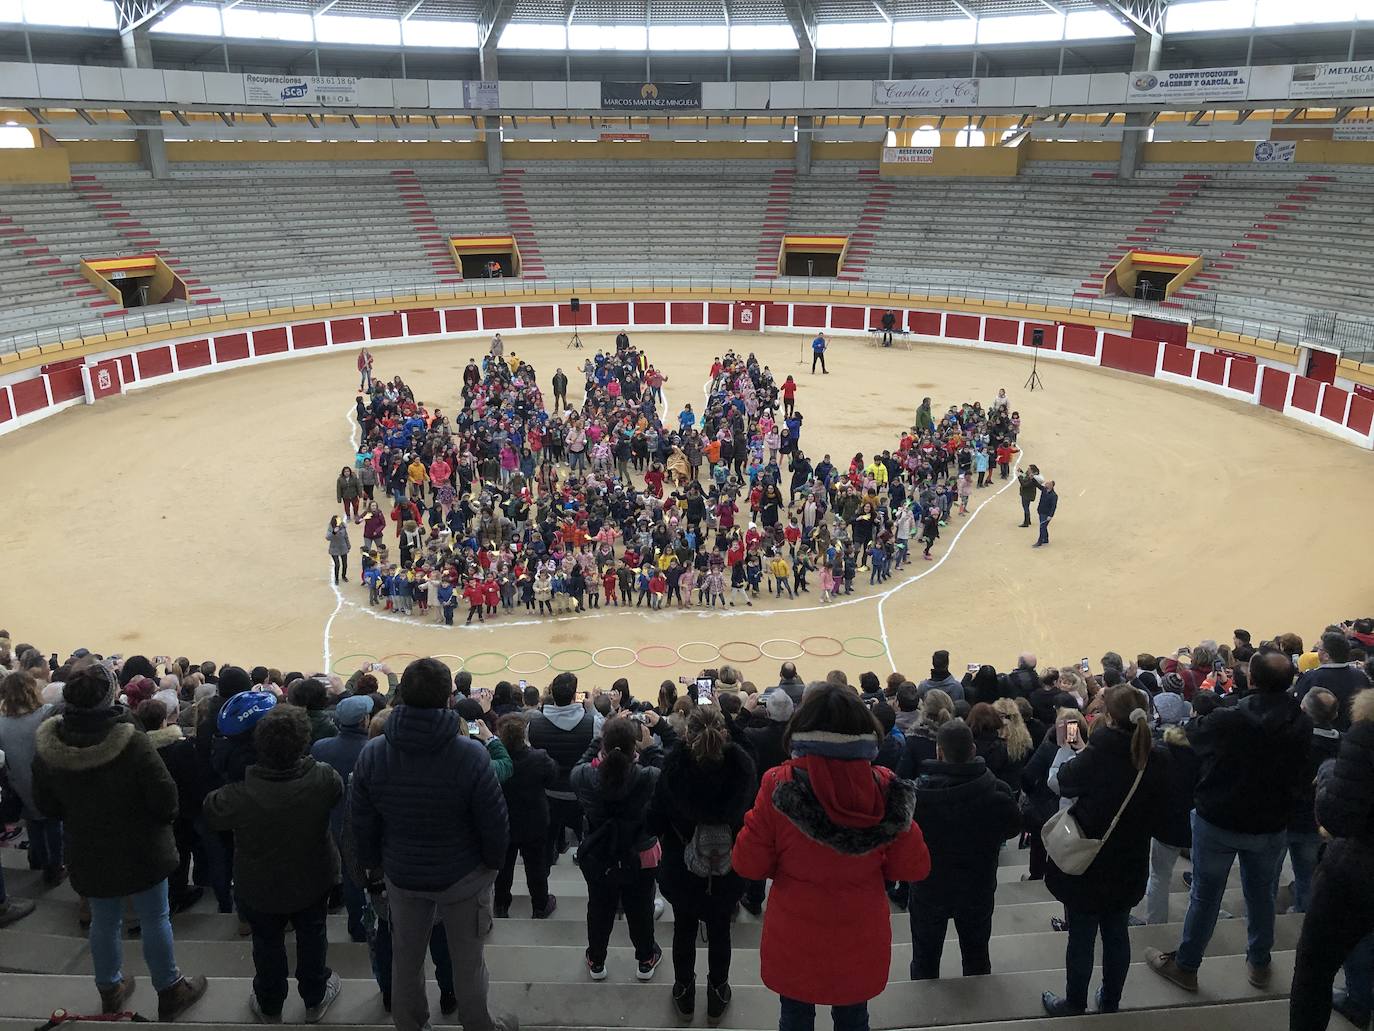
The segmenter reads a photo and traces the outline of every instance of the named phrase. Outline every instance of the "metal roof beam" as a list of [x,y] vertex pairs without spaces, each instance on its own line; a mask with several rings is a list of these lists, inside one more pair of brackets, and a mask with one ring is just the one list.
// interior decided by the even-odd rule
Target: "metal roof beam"
[[978,15],[959,0],[949,0],[950,4],[968,18],[976,22],[978,21]]
[[121,34],[154,25],[190,1],[188,0],[117,0],[115,7],[117,27]]
[[327,1],[312,10],[312,17],[318,17],[325,14],[338,4],[339,0],[325,0]]
[[1052,12],[1061,16],[1065,16],[1067,13],[1065,9],[1050,0],[1039,0],[1040,3]]
[[783,4],[789,23],[797,37],[799,42],[814,48],[816,39],[816,17],[815,12],[808,0],[783,0]]
[[401,21],[406,22],[416,14],[427,0],[416,0],[401,16]]
[[484,48],[497,41],[511,19],[514,9],[514,0],[488,0],[478,19],[479,48]]
[[1162,34],[1165,15],[1168,7],[1168,0],[1092,0],[1098,8],[1114,15],[1125,25],[1138,34],[1153,35]]

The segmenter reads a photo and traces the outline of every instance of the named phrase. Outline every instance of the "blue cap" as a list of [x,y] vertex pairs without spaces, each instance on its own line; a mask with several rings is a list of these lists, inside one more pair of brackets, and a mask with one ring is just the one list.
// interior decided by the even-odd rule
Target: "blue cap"
[[224,735],[230,737],[237,736],[251,730],[261,718],[277,704],[276,696],[266,691],[254,690],[232,695],[221,708],[217,717],[217,728]]
[[352,726],[364,724],[372,716],[373,704],[369,697],[359,696],[351,696],[341,700],[337,705],[335,710],[336,720],[340,726]]

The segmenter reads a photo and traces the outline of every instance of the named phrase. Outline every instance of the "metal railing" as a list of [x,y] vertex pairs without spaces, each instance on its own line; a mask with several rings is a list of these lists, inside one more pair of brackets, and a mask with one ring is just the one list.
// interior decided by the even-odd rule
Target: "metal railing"
[[[955,303],[1000,304],[1033,308],[1057,307],[1091,315],[1125,315],[1135,312],[1155,312],[1166,318],[1187,315],[1198,325],[1296,345],[1302,336],[1298,329],[1248,315],[1260,302],[1233,301],[1229,304],[1213,298],[1165,302],[1122,297],[1074,297],[1070,289],[1017,284],[981,285],[970,281],[970,272],[913,269],[901,277],[876,271],[857,281],[800,277],[754,280],[737,267],[679,266],[673,274],[645,275],[641,267],[576,269],[541,280],[506,279],[465,281],[461,284],[441,284],[432,280],[383,282],[346,287],[312,287],[278,283],[247,282],[240,286],[260,293],[204,305],[175,304],[136,309],[119,316],[66,321],[6,332],[4,322],[23,321],[24,309],[10,309],[5,320],[0,320],[0,353],[120,331],[161,330],[193,318],[219,319],[272,309],[295,309],[291,318],[308,318],[317,307],[343,305],[458,303],[528,295],[533,290],[567,296],[593,292],[698,291],[727,292],[740,295],[807,294],[863,297],[869,294],[889,295],[896,303],[926,304]],[[1374,348],[1374,328],[1350,339],[1362,349]],[[1336,333],[1333,341],[1338,347],[1345,338]]]

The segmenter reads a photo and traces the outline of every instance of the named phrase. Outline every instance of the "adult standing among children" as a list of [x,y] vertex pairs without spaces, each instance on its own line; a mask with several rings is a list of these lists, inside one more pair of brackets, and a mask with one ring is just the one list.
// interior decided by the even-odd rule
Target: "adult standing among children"
[[364,348],[359,351],[356,362],[356,366],[360,376],[359,390],[370,391],[372,386],[372,372],[374,361],[372,354],[368,349]]
[[1039,537],[1033,547],[1047,546],[1049,542],[1048,527],[1057,512],[1058,497],[1055,488],[1055,481],[1046,481],[1041,489],[1040,498],[1037,504],[1037,516],[1039,520]]
[[561,408],[565,410],[568,408],[567,398],[568,378],[559,366],[552,377],[552,387],[554,402],[553,414],[557,415]]
[[780,1031],[809,1031],[814,1025],[816,1005],[829,1005],[837,1031],[867,1031],[867,1003],[885,989],[891,960],[891,916],[885,882],[922,880],[930,872],[930,858],[919,827],[913,822],[915,787],[873,764],[883,734],[874,716],[851,688],[828,682],[808,689],[784,739],[792,758],[767,773],[733,849],[734,870],[745,878],[773,880],[761,941],[761,974],[764,984],[781,997]]
[[336,515],[331,517],[326,537],[329,553],[333,566],[333,582],[336,586],[342,580],[348,582],[348,561],[350,546],[346,520]]
[[1033,464],[1019,471],[1017,475],[1019,496],[1023,512],[1023,522],[1019,524],[1022,528],[1032,526],[1030,509],[1031,503],[1035,501],[1041,487],[1040,472],[1039,467]]

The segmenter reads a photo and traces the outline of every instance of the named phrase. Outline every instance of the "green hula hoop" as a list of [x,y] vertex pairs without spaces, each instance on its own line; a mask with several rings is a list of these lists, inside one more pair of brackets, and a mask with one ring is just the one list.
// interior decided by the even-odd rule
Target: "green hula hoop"
[[[499,674],[507,669],[509,658],[506,654],[498,651],[484,651],[476,653],[465,660],[463,666],[464,670],[475,676],[489,676]],[[471,667],[472,660],[488,655],[500,657],[501,661],[500,665],[491,670],[478,670]]]
[[[550,656],[549,667],[558,672],[579,672],[590,668],[594,663],[593,653],[584,649],[573,648],[557,651]],[[574,666],[564,665],[560,666],[557,661],[560,656],[575,654],[584,655],[588,659],[584,664]]]
[[[842,644],[845,653],[855,657],[864,658],[878,658],[888,654],[887,646],[879,639],[863,636],[856,636],[845,639]],[[852,641],[865,641],[870,642],[878,646],[878,650],[871,652],[854,650],[849,646]]]
[[335,674],[341,675],[337,667],[347,660],[357,658],[364,658],[374,662],[380,661],[376,657],[368,653],[354,653],[340,657],[331,665],[331,672]]

